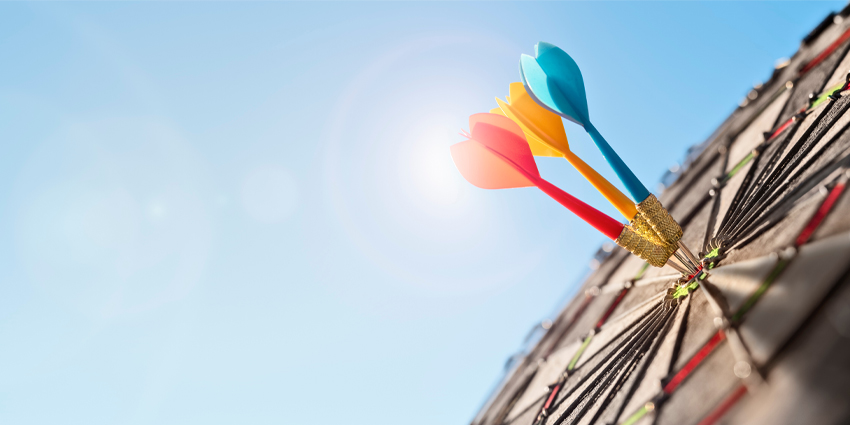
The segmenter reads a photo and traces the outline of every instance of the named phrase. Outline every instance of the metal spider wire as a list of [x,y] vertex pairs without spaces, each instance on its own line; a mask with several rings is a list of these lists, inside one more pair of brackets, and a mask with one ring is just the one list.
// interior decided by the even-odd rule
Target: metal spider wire
[[[771,227],[779,221],[773,212],[780,211],[788,212],[788,208],[782,208],[787,204],[792,203],[805,193],[798,188],[810,189],[824,178],[823,173],[814,173],[805,179],[801,178],[821,156],[838,139],[843,136],[848,127],[846,126],[832,139],[825,144],[821,149],[809,158],[794,174],[787,178],[759,208],[759,214],[740,226],[739,230],[728,239],[730,245],[737,245],[745,236],[748,241],[754,240],[750,235],[756,231],[760,234],[767,230],[763,225],[772,218]],[[850,103],[848,101],[845,105],[845,112]]]
[[[782,159],[783,162],[777,163],[789,142],[798,129],[803,118],[813,110],[813,104],[824,100],[823,95],[819,97],[813,93],[823,90],[827,81],[825,77],[833,74],[839,65],[840,59],[846,55],[850,45],[845,39],[841,38],[826,49],[803,69],[798,76],[772,97],[771,101],[790,86],[794,92],[789,96],[784,109],[788,110],[795,98],[793,95],[800,91],[802,85],[797,83],[805,77],[810,77],[817,85],[814,92],[810,94],[808,107],[797,113],[785,123],[780,125],[781,114],[777,119],[773,132],[765,133],[765,140],[749,155],[730,172],[723,177],[715,180],[715,208],[719,206],[719,190],[744,163],[752,159],[750,168],[735,196],[732,203],[723,218],[714,238],[703,245],[707,253],[722,246],[731,236],[737,234],[736,229],[741,226],[741,220],[752,216],[754,211],[758,211],[765,192],[775,194],[775,180],[780,178],[777,170],[795,169],[782,163],[791,161],[795,157],[802,156],[798,150],[793,158],[790,154]],[[773,154],[754,184],[750,184],[758,168],[761,154],[772,140],[783,131],[785,135],[777,147],[773,150]],[[764,111],[771,102],[765,102],[759,111],[751,116],[747,123],[752,121]],[[739,132],[728,139],[730,143],[749,125],[744,125]],[[822,69],[822,74],[805,74],[814,69]],[[707,238],[715,224],[710,222],[706,232]],[[849,75],[842,89],[846,89],[850,79]],[[789,123],[795,124],[789,131],[785,131]],[[830,108],[835,102],[827,102],[826,108]],[[827,112],[823,112],[818,119],[822,118]],[[803,136],[798,144],[807,138]],[[808,130],[813,130],[815,123]],[[830,95],[831,101],[836,99]]]
[[628,328],[619,333],[616,338],[612,338],[611,343],[617,341],[610,351],[600,350],[588,359],[584,364],[591,364],[591,360],[603,353],[605,353],[600,360],[593,365],[568,391],[564,391],[563,393],[552,407],[552,412],[557,411],[562,404],[568,400],[574,391],[581,387],[601,369],[604,365],[608,364],[610,359],[615,355],[632,346],[635,339],[635,335],[639,334],[645,330],[655,316],[655,313],[662,308],[662,302],[656,305],[630,324]]
[[[843,101],[837,113],[830,114],[830,110],[836,103],[835,98],[827,104],[826,108],[792,148],[793,155],[789,153],[782,161],[776,161],[785,150],[784,144],[790,140],[798,127],[794,128],[777,148],[755,183],[750,185],[741,185],[731,206],[723,220],[717,234],[706,248],[707,251],[733,244],[736,239],[749,232],[767,216],[770,209],[788,198],[790,188],[816,161],[823,152],[842,135],[843,131],[835,136],[804,162],[802,162],[827,133],[826,129],[846,111],[850,103]],[[755,172],[757,163],[753,163],[748,176]],[[815,130],[819,130],[814,137],[810,137]],[[831,119],[823,121],[829,115]],[[720,203],[716,198],[715,203]]]
[[[577,384],[572,387],[571,391],[581,386],[588,379],[595,374],[600,367],[608,362],[615,353],[619,352],[622,347],[629,342],[629,338],[641,330],[629,333],[635,326],[645,326],[649,317],[661,307],[660,301],[657,305],[650,309],[627,325],[626,327],[615,335],[611,337],[609,341],[586,359],[585,365],[590,363],[610,346],[614,344],[614,348],[588,372],[585,376],[581,378]],[[569,396],[571,392],[565,392],[558,402],[557,400],[549,410],[556,410]],[[581,370],[581,365],[571,370],[574,372]],[[538,402],[545,397],[541,396],[538,400]],[[620,339],[627,334],[626,338]],[[516,419],[520,416],[516,414]],[[620,341],[616,345],[614,343]]]
[[[555,421],[546,423],[549,425],[562,424],[568,417],[573,416],[571,423],[581,419],[589,407],[608,387],[619,372],[623,370],[623,365],[648,348],[647,342],[655,339],[660,328],[669,317],[669,310],[661,304],[654,309],[651,315],[630,337],[620,348],[609,353],[604,360],[597,364],[594,368],[582,381],[586,381],[591,377],[597,377],[594,381],[589,383],[584,389],[562,413]],[[570,398],[573,392],[582,387],[585,382],[580,382],[572,388],[575,388],[561,400],[561,404]],[[582,407],[574,416],[573,413],[578,406]],[[616,353],[616,358],[609,362]]]
[[[673,319],[679,308],[678,304],[669,312],[670,316],[660,334],[654,341],[647,355],[647,361],[643,362],[628,391],[624,396],[623,400],[619,407],[613,415],[614,421],[619,417],[634,394],[645,375],[648,368],[673,324]],[[591,423],[595,423],[603,415],[618,393],[629,378],[631,370],[622,376],[621,381],[608,395],[606,399],[600,406],[593,418],[591,419]],[[635,368],[641,359],[639,358],[633,364],[632,369]]]

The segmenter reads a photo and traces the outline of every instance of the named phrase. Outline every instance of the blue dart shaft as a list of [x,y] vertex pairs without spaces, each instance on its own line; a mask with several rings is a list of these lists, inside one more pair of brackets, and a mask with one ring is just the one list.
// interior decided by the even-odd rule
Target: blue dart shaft
[[639,203],[646,199],[650,194],[646,188],[617,154],[591,123],[587,122],[584,127],[609,164],[613,169],[630,194],[635,203]]

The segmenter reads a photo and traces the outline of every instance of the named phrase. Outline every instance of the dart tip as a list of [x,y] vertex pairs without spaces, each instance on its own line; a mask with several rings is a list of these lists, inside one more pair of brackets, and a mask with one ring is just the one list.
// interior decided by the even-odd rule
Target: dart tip
[[680,241],[676,242],[679,248],[685,255],[693,266],[695,267],[699,266],[701,262],[699,260],[685,244]]
[[673,257],[678,260],[679,265],[683,267],[683,271],[685,275],[692,276],[698,274],[702,267],[702,265],[685,245],[680,242],[678,244],[679,248],[674,253]]
[[686,276],[696,276],[702,268],[701,264],[687,247],[683,243],[679,242],[677,244],[678,248],[668,260],[667,264]]

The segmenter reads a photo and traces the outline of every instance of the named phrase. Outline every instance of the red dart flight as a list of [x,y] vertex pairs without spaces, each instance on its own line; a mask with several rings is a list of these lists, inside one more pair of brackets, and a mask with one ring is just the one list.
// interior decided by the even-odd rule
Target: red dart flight
[[520,127],[510,119],[501,115],[490,113],[481,113],[470,116],[470,136],[469,140],[451,146],[451,152],[454,162],[461,173],[471,184],[486,189],[497,189],[535,186],[564,206],[592,226],[613,240],[617,240],[624,228],[624,224],[597,210],[541,178],[531,151]]

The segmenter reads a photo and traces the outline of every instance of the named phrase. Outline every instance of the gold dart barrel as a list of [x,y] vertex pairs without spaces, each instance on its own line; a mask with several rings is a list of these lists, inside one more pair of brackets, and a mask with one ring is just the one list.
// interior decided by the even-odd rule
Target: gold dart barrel
[[637,205],[638,212],[652,228],[654,232],[665,244],[675,246],[679,241],[683,234],[682,229],[669,213],[662,205],[654,195],[650,194],[648,197]]
[[648,239],[643,237],[637,233],[629,226],[624,226],[623,230],[619,236],[615,241],[618,245],[626,249],[655,267],[663,267],[678,247],[675,245],[666,245],[654,243]]

